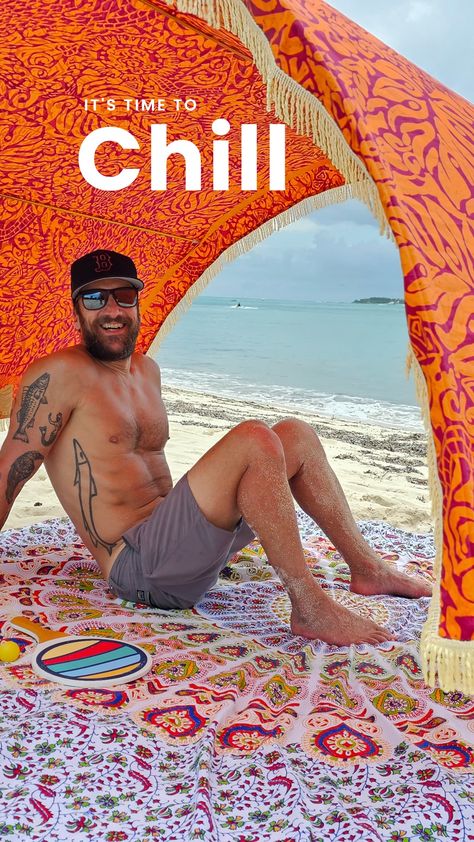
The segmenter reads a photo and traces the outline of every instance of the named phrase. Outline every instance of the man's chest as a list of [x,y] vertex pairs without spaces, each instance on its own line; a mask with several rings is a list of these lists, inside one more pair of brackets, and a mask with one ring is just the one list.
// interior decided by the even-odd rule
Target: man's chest
[[93,451],[113,454],[119,452],[125,453],[156,451],[162,451],[169,436],[168,420],[165,407],[158,389],[149,389],[145,394],[135,393],[128,393],[123,390],[117,390],[105,395],[97,390],[92,392],[83,399],[70,420],[68,438],[72,436],[79,440],[80,436],[93,447]]

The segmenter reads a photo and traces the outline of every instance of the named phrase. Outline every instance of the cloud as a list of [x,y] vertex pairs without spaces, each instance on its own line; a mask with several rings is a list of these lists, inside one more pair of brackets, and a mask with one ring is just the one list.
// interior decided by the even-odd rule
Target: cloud
[[410,22],[417,22],[422,19],[428,17],[432,11],[432,7],[430,3],[426,2],[422,2],[422,0],[415,0],[407,10],[407,20]]
[[352,202],[337,207],[338,219],[334,214],[335,208],[326,208],[296,222],[268,238],[245,255],[225,267],[216,280],[209,285],[205,294],[235,297],[278,298],[294,298],[305,300],[351,301],[356,298],[377,295],[402,297],[403,283],[398,253],[394,245],[380,236],[377,225],[365,206]]
[[376,225],[375,221],[368,210],[365,204],[357,200],[351,200],[341,204],[337,204],[331,205],[316,212],[303,220],[296,222],[295,227],[307,219],[312,219],[312,225],[329,225],[335,222],[340,222],[342,218],[354,225],[359,226]]

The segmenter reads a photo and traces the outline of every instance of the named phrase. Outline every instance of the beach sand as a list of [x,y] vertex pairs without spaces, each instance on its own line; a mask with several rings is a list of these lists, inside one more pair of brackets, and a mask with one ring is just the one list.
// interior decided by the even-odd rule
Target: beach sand
[[[258,403],[194,392],[163,386],[163,396],[170,420],[170,439],[165,450],[174,483],[219,439],[239,422],[249,418],[257,418],[271,424],[291,415],[308,421],[318,433],[330,462],[343,488],[355,518],[382,520],[412,532],[429,532],[432,528],[431,507],[427,483],[426,438],[424,434],[324,418],[293,411],[277,410]],[[19,494],[3,529],[18,527],[45,519],[66,516],[52,488],[45,470],[42,466]],[[0,437],[0,443],[6,437],[4,432]]]

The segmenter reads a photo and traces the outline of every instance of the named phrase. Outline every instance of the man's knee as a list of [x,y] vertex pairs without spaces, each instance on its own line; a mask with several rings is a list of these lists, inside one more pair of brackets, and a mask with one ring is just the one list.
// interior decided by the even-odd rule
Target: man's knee
[[313,428],[307,422],[297,418],[291,417],[279,421],[270,428],[280,437],[293,437],[304,438],[309,436],[311,437],[315,437],[319,440],[317,435]]
[[312,450],[317,450],[324,456],[324,449],[317,434],[310,424],[300,419],[290,417],[278,422],[272,426],[272,430],[277,434],[285,450],[291,449],[307,449],[308,443]]
[[257,419],[250,419],[237,425],[231,432],[236,442],[247,450],[252,450],[278,460],[284,461],[284,453],[282,443],[277,434],[264,422]]

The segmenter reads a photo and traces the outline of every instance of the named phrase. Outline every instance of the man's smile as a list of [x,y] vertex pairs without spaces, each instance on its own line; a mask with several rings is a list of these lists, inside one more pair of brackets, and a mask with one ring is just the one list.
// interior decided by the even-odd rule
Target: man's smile
[[100,325],[101,328],[107,331],[120,331],[128,328],[130,325],[116,322],[110,322],[106,323]]

